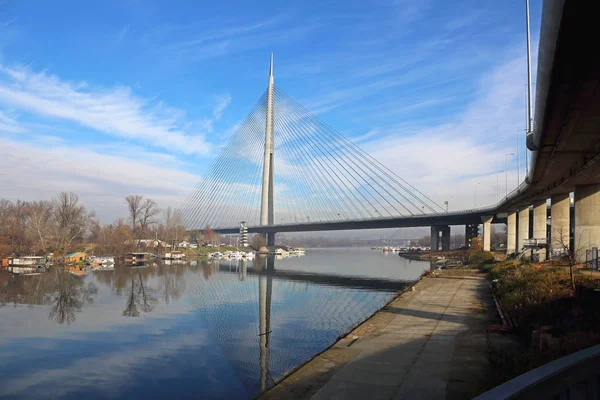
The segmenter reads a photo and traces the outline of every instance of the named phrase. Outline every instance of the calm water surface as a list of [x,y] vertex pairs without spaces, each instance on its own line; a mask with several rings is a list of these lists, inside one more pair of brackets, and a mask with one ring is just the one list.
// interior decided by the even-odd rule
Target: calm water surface
[[336,338],[369,316],[392,298],[394,292],[429,268],[429,263],[406,260],[398,256],[368,249],[308,249],[306,256],[286,259],[261,258],[251,261],[190,262],[184,265],[159,265],[140,268],[118,266],[112,271],[93,271],[82,277],[56,270],[37,276],[12,276],[0,273],[0,398],[73,398],[82,399],[133,397],[140,398],[248,398],[269,387],[286,373],[335,342]]

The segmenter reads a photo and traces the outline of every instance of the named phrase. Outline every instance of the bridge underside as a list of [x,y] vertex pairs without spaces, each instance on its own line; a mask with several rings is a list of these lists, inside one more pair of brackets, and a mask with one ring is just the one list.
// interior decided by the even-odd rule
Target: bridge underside
[[575,192],[576,186],[600,183],[600,77],[600,52],[593,50],[600,39],[600,26],[597,22],[596,2],[576,1],[544,2],[537,71],[535,127],[531,142],[528,146],[532,152],[532,165],[529,178],[529,184],[499,207],[502,211],[518,210],[556,194]]

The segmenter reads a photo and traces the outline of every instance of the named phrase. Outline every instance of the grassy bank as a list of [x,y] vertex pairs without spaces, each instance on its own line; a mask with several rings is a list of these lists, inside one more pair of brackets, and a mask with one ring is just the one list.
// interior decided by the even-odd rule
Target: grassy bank
[[600,280],[598,276],[582,270],[575,270],[576,291],[573,290],[568,267],[549,263],[532,263],[509,260],[497,263],[483,265],[482,270],[487,272],[493,284],[495,294],[517,325],[514,332],[519,339],[520,345],[517,351],[513,349],[508,350],[490,349],[490,359],[496,374],[496,385],[555,359],[593,345],[600,343],[600,291],[594,290],[600,287]]

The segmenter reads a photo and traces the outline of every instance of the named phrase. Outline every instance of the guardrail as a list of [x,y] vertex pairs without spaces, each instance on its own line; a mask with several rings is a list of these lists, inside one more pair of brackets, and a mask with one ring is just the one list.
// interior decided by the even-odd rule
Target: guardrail
[[546,247],[548,243],[547,242],[547,238],[532,238],[528,239],[524,239],[523,242],[523,246],[527,248],[537,248]]
[[600,399],[600,345],[596,345],[553,361],[517,377],[475,398],[474,400],[488,400],[509,399],[513,400],[536,399]]

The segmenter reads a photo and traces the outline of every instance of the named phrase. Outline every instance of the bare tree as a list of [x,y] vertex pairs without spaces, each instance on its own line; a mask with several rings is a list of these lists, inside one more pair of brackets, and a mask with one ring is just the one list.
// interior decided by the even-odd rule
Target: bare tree
[[207,225],[204,230],[203,234],[205,239],[206,239],[207,244],[209,243],[214,245],[215,236],[215,232]]
[[430,246],[431,242],[431,240],[430,236],[424,236],[423,238],[419,239],[418,244],[421,246]]
[[266,241],[264,235],[260,234],[255,234],[252,239],[252,246],[255,250],[260,251],[262,248],[266,246]]
[[57,236],[57,246],[66,253],[74,240],[82,237],[92,222],[94,217],[93,213],[87,213],[84,206],[79,203],[79,197],[74,193],[61,192],[58,197],[53,200],[54,216],[56,224]]
[[128,208],[129,218],[134,236],[136,236],[138,232],[139,226],[139,221],[141,217],[142,213],[142,206],[143,196],[139,195],[130,195],[125,198]]
[[[580,260],[585,259],[585,247],[572,248],[570,245],[570,228],[562,226],[558,230],[558,235],[551,238],[552,250],[551,257],[558,257],[568,262],[572,289],[575,292],[575,283],[574,266],[580,263]],[[581,240],[576,240],[575,243],[581,243]]]
[[155,217],[161,212],[156,202],[150,199],[146,198],[142,206],[142,211],[140,221],[140,229],[142,233],[146,232],[149,226],[156,223]]
[[183,218],[179,210],[173,210],[170,206],[167,209],[163,211],[164,219],[164,237],[167,242],[173,244],[173,243],[177,244],[180,240],[184,238],[186,234],[185,228],[183,224]]
[[28,217],[28,228],[29,234],[38,249],[46,253],[54,232],[56,232],[55,221],[53,214],[54,207],[52,202],[48,201],[35,201],[29,204]]

